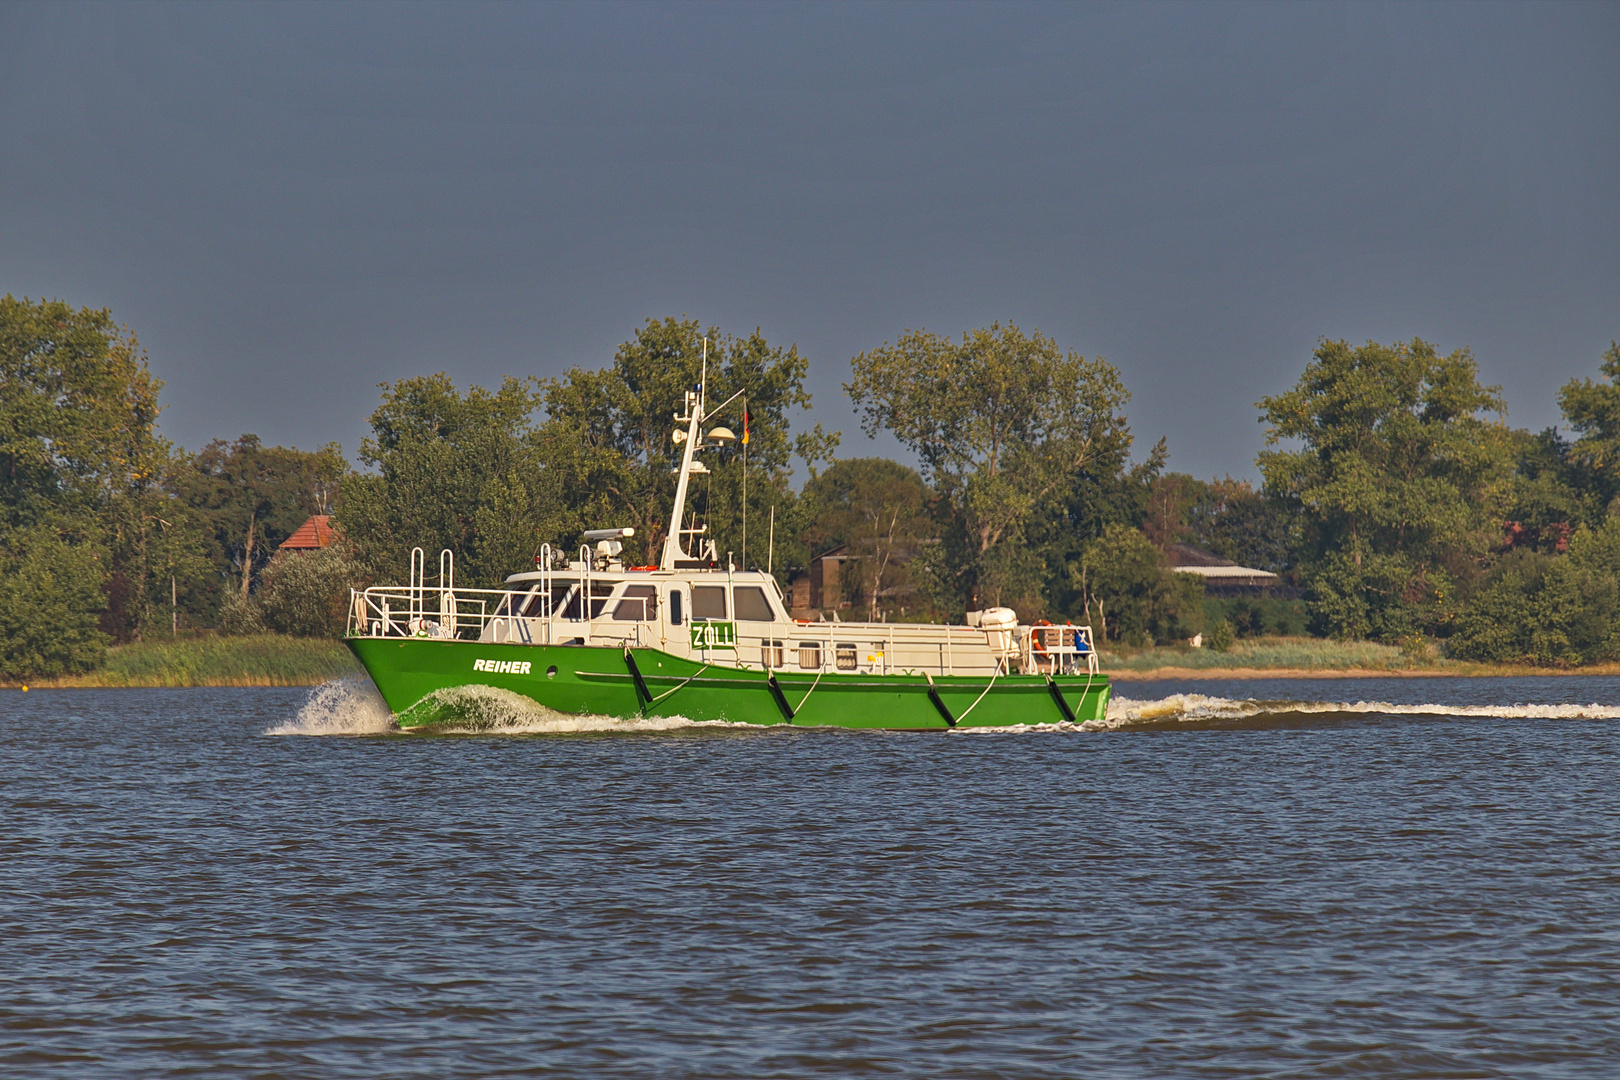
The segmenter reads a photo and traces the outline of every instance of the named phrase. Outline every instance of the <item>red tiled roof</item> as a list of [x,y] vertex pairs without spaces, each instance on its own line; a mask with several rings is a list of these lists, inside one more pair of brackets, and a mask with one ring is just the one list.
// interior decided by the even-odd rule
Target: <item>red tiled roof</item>
[[331,524],[329,515],[312,515],[290,537],[278,546],[282,549],[314,549],[323,548],[335,542],[337,535],[335,527]]

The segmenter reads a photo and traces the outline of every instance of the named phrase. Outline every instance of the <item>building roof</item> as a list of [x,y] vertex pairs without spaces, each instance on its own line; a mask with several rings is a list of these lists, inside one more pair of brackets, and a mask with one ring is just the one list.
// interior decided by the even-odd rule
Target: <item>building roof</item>
[[282,550],[309,550],[323,548],[335,542],[337,538],[337,532],[328,515],[312,515],[290,536],[278,546]]
[[1227,581],[1275,581],[1277,574],[1257,569],[1234,565],[1225,566],[1173,566],[1174,572],[1194,574],[1210,580]]
[[1231,560],[1223,559],[1211,553],[1186,544],[1172,544],[1167,547],[1167,555],[1175,572],[1195,574],[1208,580],[1228,583],[1263,584],[1275,581],[1278,575],[1267,571],[1241,566]]

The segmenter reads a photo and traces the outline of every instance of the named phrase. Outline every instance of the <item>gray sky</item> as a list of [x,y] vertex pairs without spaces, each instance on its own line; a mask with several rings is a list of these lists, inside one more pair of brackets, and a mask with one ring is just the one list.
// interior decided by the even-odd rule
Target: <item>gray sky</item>
[[870,451],[841,389],[851,356],[918,326],[952,334],[1002,318],[1117,364],[1134,396],[1129,412],[1140,450],[1166,434],[1177,470],[1252,476],[1262,437],[1252,402],[1293,384],[1319,336],[1471,346],[1489,381],[1503,383],[1516,427],[1556,423],[1556,387],[1590,373],[1620,326],[1620,4],[1058,5],[6,5],[0,20],[0,291],[109,308],[139,334],[165,387],[164,431],[185,447],[247,431],[306,449],[337,438],[353,456],[381,381],[445,369],[461,384],[603,364],[646,317],[680,314],[798,347],[810,358],[815,419],[845,431],[844,455]]

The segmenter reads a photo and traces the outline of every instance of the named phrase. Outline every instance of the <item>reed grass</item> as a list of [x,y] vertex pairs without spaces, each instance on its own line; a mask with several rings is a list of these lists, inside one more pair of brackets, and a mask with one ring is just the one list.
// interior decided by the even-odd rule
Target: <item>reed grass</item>
[[1160,646],[1129,654],[1105,652],[1102,657],[1104,669],[1109,671],[1140,672],[1166,668],[1215,671],[1225,669],[1354,670],[1399,671],[1417,668],[1431,669],[1446,665],[1427,656],[1414,657],[1397,647],[1362,641],[1340,641],[1301,637],[1264,637],[1241,640],[1225,653],[1206,648],[1194,649],[1187,646]]
[[105,666],[91,673],[46,680],[30,681],[30,685],[60,687],[295,686],[316,684],[359,672],[361,668],[341,641],[267,634],[247,636],[208,636],[131,643],[110,648]]

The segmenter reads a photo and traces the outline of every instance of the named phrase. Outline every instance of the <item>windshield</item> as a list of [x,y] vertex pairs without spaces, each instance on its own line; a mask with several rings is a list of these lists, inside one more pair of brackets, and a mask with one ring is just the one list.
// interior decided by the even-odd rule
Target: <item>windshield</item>
[[755,586],[739,586],[734,589],[733,595],[736,618],[740,620],[757,621],[774,621],[775,614],[762,588]]
[[694,586],[692,590],[692,616],[696,619],[707,619],[724,620],[727,616],[725,590],[724,586]]
[[621,621],[649,621],[657,617],[657,589],[651,585],[632,585],[626,587],[613,612],[613,619]]

